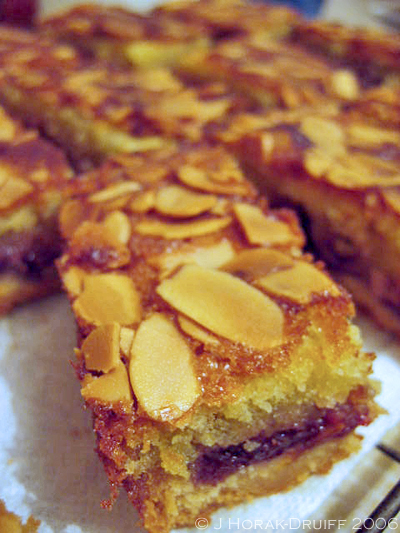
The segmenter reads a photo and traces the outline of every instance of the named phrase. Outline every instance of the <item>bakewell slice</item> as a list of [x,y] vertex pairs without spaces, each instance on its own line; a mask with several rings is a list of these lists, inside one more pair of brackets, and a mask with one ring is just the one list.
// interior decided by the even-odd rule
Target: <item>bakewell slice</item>
[[220,42],[208,52],[190,54],[183,59],[179,67],[185,74],[195,78],[223,80],[235,90],[253,98],[257,102],[267,107],[276,106],[287,108],[295,108],[307,105],[320,105],[333,100],[348,102],[356,99],[360,93],[360,87],[356,76],[350,69],[338,68],[323,58],[318,57],[300,46],[270,39],[258,34]]
[[332,464],[358,448],[360,439],[353,433],[356,426],[369,424],[375,418],[374,386],[369,380],[373,356],[362,352],[358,330],[350,321],[355,311],[348,294],[333,282],[321,265],[302,253],[303,235],[291,210],[269,210],[265,199],[258,198],[233,157],[219,147],[200,145],[190,148],[115,157],[76,182],[76,196],[64,204],[59,221],[68,243],[58,267],[80,330],[76,367],[86,405],[92,410],[98,450],[115,494],[123,486],[150,533],[193,525],[197,516],[207,516],[221,506],[230,506],[293,487],[311,474],[328,472]]
[[116,68],[104,62],[92,60],[82,56],[72,47],[64,44],[56,44],[38,35],[0,26],[0,97],[7,106],[27,121],[42,128],[47,134],[67,149],[74,160],[82,164],[82,160],[99,161],[110,153],[144,151],[160,148],[179,140],[199,141],[208,134],[206,130],[247,104],[244,98],[233,95],[221,84],[213,84],[189,88],[166,69],[142,70],[135,71]]
[[54,259],[60,254],[60,240],[57,230],[56,215],[66,186],[72,174],[66,158],[60,149],[40,137],[36,131],[26,129],[0,107],[0,314],[5,313],[17,304],[53,291],[60,286],[53,263]]
[[171,17],[144,15],[132,12],[125,9],[101,5],[88,4],[77,6],[66,12],[62,12],[47,19],[40,24],[38,28],[41,33],[51,38],[68,42],[93,55],[111,62],[145,68],[151,68],[163,66],[172,66],[180,61],[182,56],[195,50],[208,47],[210,43],[206,33],[197,25],[178,20]]
[[[394,123],[396,112],[383,101],[371,100],[371,95],[365,101],[361,100],[342,109],[337,107],[299,110],[292,112],[276,112],[261,116],[244,115],[237,118],[221,136],[241,160],[262,190],[266,191],[276,204],[296,205],[305,214],[313,243],[319,254],[329,265],[337,278],[347,286],[361,305],[366,308],[381,325],[400,334],[400,259],[399,236],[400,137],[398,129]],[[381,91],[388,97],[388,89],[375,91],[375,99]],[[375,103],[380,110],[380,115],[372,112],[375,108]],[[386,122],[381,119],[387,114],[388,118]]]

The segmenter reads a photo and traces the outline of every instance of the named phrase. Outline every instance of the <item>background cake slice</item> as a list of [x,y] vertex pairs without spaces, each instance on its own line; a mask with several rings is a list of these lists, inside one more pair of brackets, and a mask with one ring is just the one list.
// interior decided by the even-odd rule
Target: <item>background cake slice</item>
[[0,107],[0,291],[0,314],[5,313],[17,304],[53,291],[60,286],[53,262],[60,253],[60,239],[57,229],[57,213],[67,184],[72,175],[72,171],[63,152],[48,141],[41,138],[37,131],[25,128]]
[[362,352],[358,329],[350,323],[354,309],[349,295],[332,281],[321,264],[312,262],[312,256],[302,254],[303,236],[292,211],[268,209],[265,199],[259,199],[239,168],[237,161],[221,148],[201,145],[191,148],[115,157],[76,182],[76,196],[65,203],[59,220],[68,243],[58,267],[80,330],[76,369],[85,403],[92,410],[99,454],[107,472],[115,498],[118,487],[124,487],[149,532],[164,532],[176,527],[193,526],[197,516],[206,516],[221,506],[229,506],[294,486],[312,474],[328,472],[333,463],[359,448],[359,439],[354,433],[355,427],[371,423],[377,412],[374,386],[369,380],[373,356]]
[[0,99],[11,109],[26,121],[43,129],[49,137],[55,140],[65,148],[76,163],[82,164],[86,160],[97,162],[111,153],[129,153],[160,148],[178,140],[198,141],[207,136],[207,130],[225,119],[237,109],[247,108],[246,98],[232,94],[223,84],[208,84],[190,88],[166,69],[137,70],[117,68],[107,63],[84,57],[69,45],[58,44],[32,33],[4,27],[0,29]]
[[[396,126],[394,108],[377,98],[381,91],[388,97],[388,90],[376,90],[374,99],[370,97],[341,109],[335,106],[316,109],[302,109],[295,112],[278,112],[261,115],[244,115],[234,120],[222,137],[246,166],[261,190],[265,190],[275,203],[295,206],[305,214],[305,220],[314,246],[333,272],[350,290],[361,305],[365,307],[380,324],[400,334],[400,258],[399,239],[400,134]],[[381,113],[373,112],[377,105]],[[386,113],[389,120],[383,120]]]

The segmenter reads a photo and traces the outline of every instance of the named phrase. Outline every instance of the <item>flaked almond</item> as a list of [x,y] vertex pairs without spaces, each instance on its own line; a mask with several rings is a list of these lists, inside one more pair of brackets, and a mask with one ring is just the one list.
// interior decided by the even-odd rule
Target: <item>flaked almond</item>
[[343,163],[337,163],[330,168],[326,176],[330,183],[342,188],[353,189],[360,189],[374,187],[392,187],[400,185],[400,173],[396,172],[394,167],[391,163],[376,159],[365,154],[357,154],[343,161]]
[[332,76],[331,81],[333,90],[336,95],[346,100],[353,100],[357,99],[360,93],[360,88],[358,83],[357,78],[354,73],[348,70],[337,70]]
[[219,339],[215,336],[191,320],[179,314],[178,319],[179,325],[184,332],[191,337],[207,345],[208,344],[215,345],[220,343]]
[[140,297],[132,280],[128,277],[121,274],[108,273],[106,274],[95,274],[89,275],[84,278],[84,287],[83,291],[73,303],[73,308],[77,316],[92,324],[99,325],[116,322],[122,325],[131,325],[139,322],[141,318],[141,308]]
[[168,223],[162,222],[156,219],[139,222],[135,227],[135,231],[143,235],[159,236],[168,239],[184,239],[214,233],[227,227],[231,222],[231,217],[224,217],[222,218],[212,218],[185,223]]
[[189,165],[184,165],[178,169],[178,176],[181,182],[192,188],[216,194],[224,194],[229,195],[240,194],[245,195],[248,191],[248,187],[243,183],[239,182],[235,179],[228,180],[226,179],[222,180],[214,179],[217,173],[213,175],[206,171],[206,170]]
[[289,256],[275,250],[260,248],[255,249],[244,250],[222,267],[223,270],[237,276],[243,276],[243,275],[252,279],[257,279],[273,272],[293,267],[294,260]]
[[140,405],[151,418],[162,421],[171,421],[179,418],[192,407],[199,395],[200,391],[193,366],[193,355],[185,340],[176,327],[166,316],[157,313],[142,322],[137,330],[132,347],[129,371],[130,378],[134,393]]
[[120,242],[120,235],[118,231],[119,227],[108,229],[106,225],[89,221],[84,221],[75,231],[71,241],[71,255],[81,260],[85,260],[97,266],[112,268],[119,268],[129,263],[130,259],[130,251],[125,245]]
[[173,252],[169,251],[156,257],[152,262],[158,266],[162,271],[167,272],[174,270],[175,268],[184,264],[188,264],[193,263],[208,268],[218,268],[223,265],[234,257],[235,252],[230,242],[226,239],[222,239],[219,243],[208,247],[186,247]]
[[135,333],[134,330],[126,327],[122,327],[120,331],[120,347],[122,352],[125,357],[129,358],[131,353],[131,349]]
[[84,277],[89,274],[84,270],[80,268],[75,266],[71,266],[64,273],[63,271],[62,280],[64,285],[69,294],[73,296],[77,296],[83,291]]
[[297,261],[292,268],[271,273],[266,276],[256,280],[256,284],[274,295],[286,297],[300,304],[305,304],[309,302],[314,294],[328,294],[332,296],[339,296],[340,292],[338,288],[330,278],[314,266],[305,262]]
[[66,201],[63,205],[60,212],[59,219],[60,227],[62,235],[66,238],[71,238],[76,230],[79,226],[85,219],[86,215],[86,209],[84,205],[81,200],[77,199],[72,199]]
[[265,215],[259,207],[244,203],[238,203],[234,205],[234,212],[250,244],[261,245],[284,245],[299,241],[299,238],[292,231],[289,225],[270,216]]
[[7,179],[0,188],[0,209],[5,209],[11,206],[15,203],[28,195],[33,192],[34,188],[30,183],[23,179],[14,176]]
[[81,394],[86,401],[92,399],[106,404],[120,402],[132,404],[132,394],[129,382],[128,373],[122,361],[119,361],[116,367],[108,373],[88,381],[81,390]]
[[321,148],[330,155],[344,155],[346,151],[344,143],[345,143],[345,134],[341,126],[332,120],[316,116],[308,116],[302,120],[300,129],[302,133],[316,145]]
[[350,124],[347,130],[349,144],[360,146],[378,146],[387,143],[398,145],[400,142],[400,133],[396,131],[375,127],[370,125],[360,124]]
[[330,168],[334,163],[332,156],[326,153],[322,150],[318,148],[312,148],[305,153],[304,162],[304,166],[306,170],[311,176],[316,178],[320,178],[326,174]]
[[280,308],[269,298],[247,283],[225,272],[208,269],[194,265],[186,265],[181,268],[178,273],[171,278],[162,282],[157,289],[158,294],[173,307],[208,330],[233,342],[241,343],[258,350],[264,350],[280,344],[282,340],[284,317]]
[[90,195],[88,200],[93,203],[107,202],[115,199],[121,196],[129,195],[140,190],[142,185],[134,181],[125,181],[117,183],[108,186],[108,187]]
[[382,195],[384,199],[387,203],[396,213],[400,215],[400,191],[397,189],[389,189],[387,190],[382,192]]
[[109,213],[103,222],[103,224],[109,234],[114,236],[116,241],[122,244],[127,244],[130,238],[131,234],[131,225],[129,219],[127,215],[121,211],[114,211]]
[[88,370],[101,371],[106,373],[115,368],[120,360],[119,339],[120,341],[120,327],[117,323],[101,325],[93,330],[85,340],[82,345],[81,350],[85,360],[85,365]]
[[210,210],[217,204],[217,197],[213,195],[208,195],[194,192],[182,187],[174,185],[170,185],[160,189],[157,193],[155,201],[155,208],[159,213],[179,218],[194,217]]
[[151,190],[144,192],[141,194],[134,197],[131,201],[127,207],[129,210],[135,213],[145,213],[154,207],[155,199],[155,192]]
[[16,134],[17,130],[16,123],[8,116],[6,114],[4,110],[0,108],[0,122],[1,126],[0,131],[0,142],[8,142],[12,140]]

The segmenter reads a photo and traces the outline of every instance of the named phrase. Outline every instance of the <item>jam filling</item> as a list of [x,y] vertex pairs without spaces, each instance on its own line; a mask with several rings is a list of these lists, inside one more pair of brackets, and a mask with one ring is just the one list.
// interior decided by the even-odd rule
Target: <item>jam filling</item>
[[55,229],[49,228],[38,228],[32,231],[18,232],[10,232],[0,237],[0,273],[11,272],[27,277],[40,277],[42,270],[50,266],[59,255],[61,250],[61,246],[60,239]]
[[320,443],[335,438],[344,436],[360,425],[367,425],[370,421],[367,406],[348,402],[331,409],[318,409],[318,416],[301,426],[291,428],[266,436],[262,433],[242,443],[224,448],[220,447],[203,447],[203,452],[191,466],[191,474],[194,484],[205,484],[216,485],[230,475],[247,466],[267,461],[279,456],[288,451],[299,453]]

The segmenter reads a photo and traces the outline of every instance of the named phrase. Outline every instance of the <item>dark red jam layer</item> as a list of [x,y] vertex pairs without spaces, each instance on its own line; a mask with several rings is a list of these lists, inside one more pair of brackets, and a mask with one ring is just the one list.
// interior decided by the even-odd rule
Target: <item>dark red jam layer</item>
[[55,228],[37,228],[33,231],[17,232],[10,232],[0,237],[0,273],[11,272],[28,277],[39,277],[42,270],[50,266],[59,255],[61,250],[61,245],[60,238]]
[[216,485],[230,475],[247,466],[270,460],[281,455],[285,452],[290,450],[299,453],[327,440],[344,436],[360,425],[369,425],[370,419],[367,405],[347,403],[331,409],[319,409],[316,417],[301,426],[290,428],[265,437],[263,432],[245,442],[225,448],[217,447],[202,447],[202,453],[191,466],[192,480],[195,484],[207,484]]

